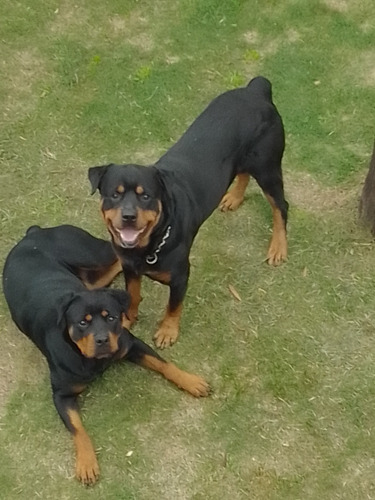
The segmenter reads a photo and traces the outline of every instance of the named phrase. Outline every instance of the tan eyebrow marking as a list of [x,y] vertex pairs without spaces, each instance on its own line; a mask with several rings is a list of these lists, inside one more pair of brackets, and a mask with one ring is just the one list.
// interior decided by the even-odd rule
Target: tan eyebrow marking
[[144,188],[142,186],[138,185],[135,190],[136,193],[140,195],[144,193]]
[[90,314],[86,314],[84,318],[87,322],[93,321],[92,320],[92,315]]
[[124,193],[125,189],[126,188],[122,185],[119,185],[116,190],[118,193]]
[[109,315],[108,311],[104,310],[101,312],[101,316],[105,318],[106,317]]

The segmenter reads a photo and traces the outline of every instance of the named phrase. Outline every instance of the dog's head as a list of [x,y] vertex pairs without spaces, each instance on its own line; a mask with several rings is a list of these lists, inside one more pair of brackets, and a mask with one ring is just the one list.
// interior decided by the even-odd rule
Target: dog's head
[[154,167],[147,167],[136,165],[119,165],[111,164],[104,166],[93,167],[89,169],[89,177],[92,187],[92,195],[98,188],[101,195],[101,209],[103,218],[113,240],[114,244],[126,249],[147,247],[150,237],[161,216],[162,210],[161,194],[162,190],[158,172]]
[[[97,290],[85,291],[81,293],[72,295],[66,306],[64,307],[63,314],[67,327],[70,338],[78,348],[83,356],[90,358],[109,358],[118,352],[120,348],[119,343],[120,335],[128,332],[123,326],[126,320],[126,314],[129,304],[129,296],[127,292],[113,289],[99,289]],[[121,348],[127,350],[126,342],[122,339]]]

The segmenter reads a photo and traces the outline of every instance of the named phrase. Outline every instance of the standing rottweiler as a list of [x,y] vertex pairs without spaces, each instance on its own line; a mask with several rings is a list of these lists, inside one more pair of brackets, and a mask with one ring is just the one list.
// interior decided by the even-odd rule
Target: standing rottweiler
[[182,371],[173,364],[165,361],[152,349],[129,332],[124,326],[128,323],[126,315],[129,303],[128,292],[100,287],[107,286],[121,270],[121,266],[109,242],[95,238],[86,232],[76,227],[66,225],[53,228],[42,229],[37,226],[30,227],[26,235],[11,251],[6,260],[3,275],[3,289],[12,317],[18,328],[32,340],[45,356],[49,366],[54,402],[59,415],[73,436],[76,450],[76,477],[85,484],[93,484],[100,473],[93,445],[82,424],[78,410],[77,397],[93,379],[103,372],[115,360],[126,359],[161,373],[164,377],[197,397],[209,395],[209,386],[201,377]]
[[[136,165],[108,165],[89,168],[89,175],[93,194],[98,188],[101,195],[101,209],[104,220],[111,235],[115,251],[122,263],[127,289],[132,297],[129,311],[130,323],[136,320],[141,297],[140,293],[141,275],[146,275],[170,287],[169,305],[155,337],[156,346],[163,348],[174,343],[178,335],[180,318],[189,275],[189,252],[195,236],[200,226],[219,204],[223,211],[236,210],[242,202],[250,176],[254,177],[271,205],[273,216],[273,232],[267,255],[268,263],[277,265],[287,258],[287,244],[286,229],[288,205],[284,197],[281,163],[284,150],[284,131],[281,118],[272,101],[271,83],[263,77],[256,77],[246,87],[229,91],[217,97],[192,124],[178,142],[169,149],[154,166],[146,167]],[[235,184],[228,193],[228,188],[236,176]]]

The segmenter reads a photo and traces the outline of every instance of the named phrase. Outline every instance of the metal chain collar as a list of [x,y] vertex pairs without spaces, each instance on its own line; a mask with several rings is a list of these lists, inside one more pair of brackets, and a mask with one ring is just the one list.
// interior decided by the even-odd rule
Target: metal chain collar
[[147,264],[151,265],[155,264],[158,260],[158,254],[161,250],[162,248],[165,244],[170,235],[171,226],[168,226],[162,240],[152,255],[150,255],[146,256],[146,260],[145,258]]

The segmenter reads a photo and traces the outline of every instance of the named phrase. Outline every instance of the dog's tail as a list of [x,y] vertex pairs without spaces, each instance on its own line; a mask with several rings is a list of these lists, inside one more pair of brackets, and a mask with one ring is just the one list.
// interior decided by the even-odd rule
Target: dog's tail
[[26,235],[30,235],[31,234],[37,230],[41,229],[40,226],[36,225],[33,225],[29,227],[26,232]]
[[248,83],[247,88],[255,93],[262,96],[268,100],[272,100],[272,86],[270,81],[264,77],[260,76],[254,78]]

